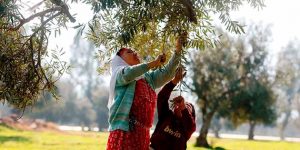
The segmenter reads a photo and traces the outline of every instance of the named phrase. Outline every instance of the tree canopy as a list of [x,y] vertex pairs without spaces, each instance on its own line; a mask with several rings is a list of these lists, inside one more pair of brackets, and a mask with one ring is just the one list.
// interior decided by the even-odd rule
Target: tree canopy
[[278,61],[276,65],[276,82],[274,88],[275,91],[279,93],[278,102],[278,107],[277,111],[279,115],[280,114],[283,119],[279,122],[279,133],[282,140],[284,139],[284,131],[291,119],[290,118],[292,115],[292,110],[296,110],[297,108],[297,98],[300,90],[299,85],[300,80],[299,79],[299,70],[300,66],[299,55],[300,57],[299,48],[300,48],[299,41],[295,40],[294,41],[290,41],[287,45],[288,46],[283,47],[278,57]]
[[[188,32],[189,41],[186,48],[195,48],[202,49],[214,45],[217,38],[214,34],[215,29],[212,23],[213,14],[218,14],[221,21],[230,32],[240,33],[244,32],[242,25],[230,18],[230,11],[238,9],[242,4],[247,3],[256,8],[262,8],[264,4],[263,0],[239,0],[235,1],[227,0],[222,1],[216,0],[106,0],[73,0],[69,1],[53,0],[44,0],[32,6],[28,6],[23,0],[2,0],[0,3],[0,43],[1,47],[0,60],[0,98],[1,102],[7,102],[18,108],[26,109],[26,106],[30,106],[35,102],[42,91],[50,91],[55,97],[55,83],[64,72],[68,70],[67,64],[59,59],[59,56],[65,52],[58,50],[52,51],[48,49],[49,37],[52,34],[59,34],[62,28],[69,28],[66,23],[76,21],[73,16],[69,11],[68,5],[74,3],[84,3],[90,6],[94,13],[93,19],[86,25],[81,25],[75,26],[82,34],[87,25],[89,30],[85,36],[97,46],[103,45],[109,50],[100,52],[101,61],[108,60],[111,54],[122,46],[130,46],[134,48],[138,51],[150,51],[149,55],[155,55],[155,51],[164,52],[170,52],[173,47],[170,43],[174,43],[175,37],[183,32]],[[25,16],[24,9],[28,9],[30,13]],[[146,43],[143,39],[149,39]]]
[[[24,110],[28,106],[32,106],[42,91],[50,91],[54,97],[56,93],[55,81],[68,69],[66,63],[60,60],[58,56],[64,53],[62,50],[55,50],[51,51],[47,48],[49,41],[48,37],[49,37],[51,33],[59,31],[61,27],[65,27],[68,20],[66,16],[67,8],[64,3],[59,5],[53,3],[49,1],[42,1],[43,4],[37,4],[44,6],[41,8],[34,8],[36,7],[31,5],[29,9],[34,9],[29,16],[25,16],[22,12],[22,8],[26,7],[25,2],[18,0],[4,0],[0,2],[0,74],[0,102],[7,102],[13,106]],[[45,59],[50,55],[51,55],[50,59]]]
[[213,24],[213,16],[218,14],[220,20],[225,26],[228,31],[236,33],[244,33],[243,26],[236,21],[231,19],[230,14],[230,10],[237,10],[242,4],[247,3],[256,8],[262,8],[264,5],[263,0],[241,0],[235,1],[225,0],[223,1],[213,0],[145,0],[147,1],[139,0],[123,1],[115,0],[108,0],[104,1],[86,1],[87,3],[92,4],[95,14],[94,18],[89,24],[88,38],[98,45],[102,44],[109,50],[104,52],[100,52],[100,56],[108,56],[123,46],[131,46],[137,51],[141,53],[149,51],[148,55],[153,55],[155,50],[161,52],[166,52],[171,50],[174,46],[174,39],[183,32],[188,32],[189,39],[186,48],[192,48],[203,49],[214,45],[218,39],[217,35],[215,33],[215,28]]

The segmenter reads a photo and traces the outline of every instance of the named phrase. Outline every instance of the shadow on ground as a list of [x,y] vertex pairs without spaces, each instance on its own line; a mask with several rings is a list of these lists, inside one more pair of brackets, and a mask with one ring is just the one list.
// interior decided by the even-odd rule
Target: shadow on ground
[[31,139],[20,136],[0,136],[0,144],[2,144],[6,142],[12,142],[10,141],[17,142],[29,142],[30,140]]

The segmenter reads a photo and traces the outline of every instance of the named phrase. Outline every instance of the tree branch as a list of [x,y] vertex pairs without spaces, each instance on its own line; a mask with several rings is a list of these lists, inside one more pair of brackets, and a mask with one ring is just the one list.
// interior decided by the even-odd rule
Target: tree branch
[[[35,33],[36,34],[39,30],[43,29],[41,28],[44,27],[46,24],[47,23],[56,17],[62,14],[62,12],[60,12],[56,14],[49,18],[44,22],[43,21],[42,25],[32,34],[31,39]],[[43,75],[47,82],[46,85],[50,84],[49,83],[49,81],[43,69],[41,69],[41,71]],[[40,63],[39,65],[41,65]]]
[[13,14],[9,14],[11,15],[17,19],[18,19],[20,23],[15,27],[8,27],[8,30],[15,31],[19,30],[23,25],[29,22],[35,18],[37,17],[41,17],[47,14],[48,13],[57,11],[61,11],[63,9],[60,7],[54,7],[43,11],[30,16],[29,17],[25,19],[21,19],[21,18]]
[[[58,13],[52,16],[42,23],[41,25],[31,36],[24,44],[23,47],[29,40],[30,42],[30,44],[33,45],[32,43],[32,39],[35,35],[36,34],[50,21],[56,17],[62,14],[62,12],[58,12]],[[43,69],[41,69],[40,69],[42,74],[46,81],[46,86],[50,83],[49,80],[46,75]],[[35,63],[33,57],[33,49],[34,49],[32,45],[31,50],[32,56],[33,66],[39,78],[40,78],[39,75],[39,74],[36,69],[35,67]],[[42,68],[41,63],[40,65],[40,60],[38,60],[38,66],[41,68]],[[40,55],[38,58],[40,59]],[[40,54],[40,52],[37,53]],[[45,88],[44,86],[43,90]],[[40,48],[39,51],[41,50]]]
[[43,27],[50,21],[56,17],[62,14],[64,12],[58,12],[58,13],[52,16],[42,23],[40,27],[34,32],[26,42],[24,42],[24,44],[22,48],[23,48],[26,43],[32,38],[33,38],[33,36],[39,32],[42,28]]
[[16,15],[12,13],[7,13],[20,21],[23,20],[23,19]]

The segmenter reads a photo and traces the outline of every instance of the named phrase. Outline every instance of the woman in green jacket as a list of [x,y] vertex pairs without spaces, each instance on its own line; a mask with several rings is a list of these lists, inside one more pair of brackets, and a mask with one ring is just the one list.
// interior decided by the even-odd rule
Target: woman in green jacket
[[173,78],[180,59],[180,55],[182,48],[181,40],[178,39],[176,43],[176,49],[170,60],[163,69],[151,71],[149,70],[160,66],[165,62],[166,58],[164,54],[158,56],[156,60],[148,63],[140,63],[140,60],[138,56],[133,50],[126,48],[120,49],[117,54],[112,60],[111,68],[112,70],[112,75],[110,83],[110,95],[108,103],[109,113],[109,129],[110,133],[107,144],[107,150],[148,150],[150,141],[150,129],[153,122],[156,103],[156,94],[154,90],[162,86]]

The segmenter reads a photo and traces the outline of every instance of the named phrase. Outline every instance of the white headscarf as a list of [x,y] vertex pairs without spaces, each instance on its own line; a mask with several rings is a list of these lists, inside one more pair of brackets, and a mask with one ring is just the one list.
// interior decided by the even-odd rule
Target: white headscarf
[[[110,109],[110,108],[113,104],[115,95],[115,89],[116,81],[118,73],[124,69],[126,67],[131,66],[125,62],[120,56],[117,55],[113,57],[111,64],[111,68],[112,76],[110,82],[109,98],[107,107]],[[142,78],[144,78],[144,75],[142,75],[135,78],[136,81]]]
[[117,75],[121,70],[122,72],[122,69],[128,66],[130,66],[119,56],[117,55],[113,57],[111,64],[111,70],[112,74],[111,78],[110,83],[109,98],[107,107],[110,108],[112,105],[114,100],[115,94],[115,87]]

